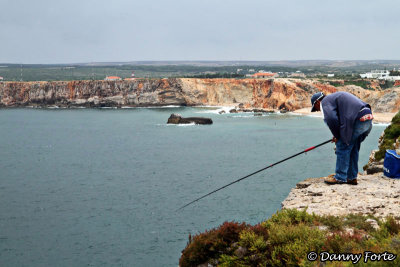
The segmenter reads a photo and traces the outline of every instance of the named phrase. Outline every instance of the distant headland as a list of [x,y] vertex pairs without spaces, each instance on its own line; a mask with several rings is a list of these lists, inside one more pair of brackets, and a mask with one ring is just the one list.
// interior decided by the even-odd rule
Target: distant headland
[[321,91],[327,94],[339,91],[346,91],[352,93],[371,105],[374,113],[386,113],[380,121],[389,123],[394,114],[400,107],[400,86],[395,86],[385,89],[379,88],[379,83],[375,84],[374,88],[366,89],[354,84],[333,84],[319,79],[287,78],[258,79],[252,78],[243,79],[225,78],[206,79],[194,78],[166,78],[162,79],[136,78],[136,79],[107,81],[103,80],[15,82],[0,82],[0,107],[64,107],[68,108],[79,107],[137,107],[175,105],[182,106],[199,106],[203,105],[220,106],[235,106],[243,109],[258,108],[272,110],[293,111],[310,107],[310,97],[313,93]]

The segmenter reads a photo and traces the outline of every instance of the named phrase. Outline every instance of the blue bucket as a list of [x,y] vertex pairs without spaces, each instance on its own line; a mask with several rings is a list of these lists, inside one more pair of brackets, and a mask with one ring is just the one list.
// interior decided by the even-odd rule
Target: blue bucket
[[400,155],[397,154],[395,150],[386,150],[384,161],[384,175],[390,178],[400,178]]

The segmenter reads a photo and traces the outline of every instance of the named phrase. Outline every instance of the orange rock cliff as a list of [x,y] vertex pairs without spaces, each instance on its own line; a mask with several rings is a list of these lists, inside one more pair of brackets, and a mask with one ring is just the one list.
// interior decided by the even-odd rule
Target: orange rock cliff
[[51,106],[55,105],[65,107],[82,106],[86,107],[125,106],[146,106],[179,105],[196,106],[194,105],[236,106],[242,103],[244,108],[257,108],[294,110],[310,106],[310,97],[313,93],[321,91],[327,94],[338,91],[347,91],[356,95],[366,102],[370,103],[374,110],[380,112],[396,112],[400,106],[400,88],[394,88],[381,91],[366,90],[360,87],[352,85],[337,87],[309,80],[283,79],[205,79],[183,78],[171,78],[169,79],[139,79],[128,81],[64,81],[42,82],[0,82],[0,106],[5,107],[32,106]]

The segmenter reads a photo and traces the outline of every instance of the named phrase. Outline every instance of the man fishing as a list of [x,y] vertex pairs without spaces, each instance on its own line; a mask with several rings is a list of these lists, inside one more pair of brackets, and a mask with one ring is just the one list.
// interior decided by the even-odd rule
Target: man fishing
[[325,121],[333,134],[334,138],[306,149],[293,155],[278,161],[272,164],[231,182],[208,193],[199,197],[176,210],[178,211],[202,199],[227,187],[250,177],[260,172],[270,168],[302,154],[334,141],[337,147],[336,152],[337,156],[336,171],[335,175],[326,179],[325,182],[329,184],[341,184],[345,183],[357,185],[358,163],[358,155],[361,143],[366,137],[372,129],[372,114],[370,106],[351,94],[344,92],[339,92],[326,96],[320,92],[313,95],[311,99],[312,107],[312,112],[317,111],[323,111]]
[[312,95],[311,99],[312,107],[311,112],[319,111],[323,112],[324,120],[333,135],[332,141],[336,143],[336,153],[337,157],[335,174],[329,176],[325,179],[325,183],[330,184],[346,184],[357,185],[358,164],[360,145],[368,135],[372,128],[372,121],[373,117],[370,105],[362,101],[352,94],[345,92],[337,92],[326,96],[321,92]]

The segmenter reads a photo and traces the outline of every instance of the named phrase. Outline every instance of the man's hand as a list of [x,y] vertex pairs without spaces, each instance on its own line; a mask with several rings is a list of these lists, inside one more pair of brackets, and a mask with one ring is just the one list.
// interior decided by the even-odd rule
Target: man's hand
[[332,140],[332,142],[337,143],[338,139],[335,137],[333,137]]

